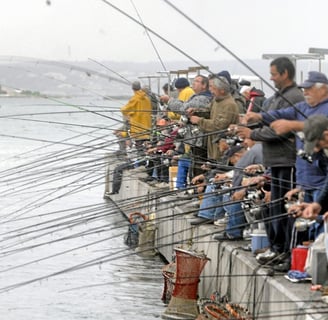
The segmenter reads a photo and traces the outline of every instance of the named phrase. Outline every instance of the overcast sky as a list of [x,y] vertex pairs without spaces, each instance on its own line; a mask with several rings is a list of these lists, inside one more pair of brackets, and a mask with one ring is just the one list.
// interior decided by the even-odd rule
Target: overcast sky
[[[91,58],[101,60],[128,61],[156,61],[158,58],[144,29],[100,0],[1,0],[0,21],[1,28],[0,55],[32,57],[55,60],[60,59],[77,61]],[[251,1],[239,0],[170,0],[217,39],[221,43],[242,59],[249,58],[261,58],[263,53],[307,53],[309,47],[328,48],[327,38],[328,22],[328,0],[255,0]],[[234,58],[201,31],[195,27],[162,0],[114,0],[109,2],[120,8],[137,20],[141,18],[144,24],[178,47],[197,61],[233,59]],[[150,33],[150,35],[162,61],[185,60],[184,56]],[[139,18],[134,5],[139,13]]]

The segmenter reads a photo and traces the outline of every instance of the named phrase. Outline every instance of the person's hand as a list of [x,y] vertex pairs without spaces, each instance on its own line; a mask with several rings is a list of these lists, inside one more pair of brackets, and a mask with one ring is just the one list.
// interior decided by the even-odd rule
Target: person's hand
[[263,176],[257,176],[253,177],[250,177],[248,180],[248,185],[255,185],[259,188],[263,187],[266,181],[266,178]]
[[[314,220],[319,214],[322,208],[320,204],[315,202],[314,202],[310,204],[305,205],[301,216],[304,218]],[[302,203],[301,204],[302,206]]]
[[286,193],[284,197],[287,199],[285,200],[291,201],[296,198],[297,198],[297,194],[302,190],[298,188],[295,188],[291,190]]
[[160,101],[164,103],[168,103],[168,102],[170,98],[168,95],[164,95],[160,96]]
[[259,172],[263,172],[264,170],[264,169],[263,165],[259,164],[253,164],[251,165],[250,165],[246,167],[245,167],[243,171],[248,174],[258,174]]
[[191,116],[195,111],[195,109],[193,108],[189,108],[185,111],[188,116]]
[[204,181],[205,178],[204,175],[200,174],[201,175],[198,175],[193,178],[192,177],[191,184],[195,184],[195,185],[199,183]]
[[190,119],[189,119],[192,124],[198,124],[201,118],[197,116],[191,116]]
[[262,120],[262,115],[259,113],[252,112],[248,112],[245,116],[244,118],[246,123],[258,122],[258,121]]
[[221,180],[226,180],[227,178],[228,177],[224,174],[217,173],[214,178],[213,180],[216,182],[223,181]]
[[241,189],[237,191],[234,192],[231,197],[231,200],[236,201],[244,199],[244,198],[246,194],[246,187],[245,189]]
[[167,150],[165,154],[168,156],[172,156],[174,154],[174,150]]
[[282,119],[278,119],[280,120],[273,121],[270,125],[271,128],[279,135],[285,134],[291,131],[302,131],[304,127],[304,122],[302,121],[288,120]]
[[149,154],[153,154],[157,152],[157,148],[155,146],[154,148],[150,148],[146,150],[146,153]]
[[269,203],[271,200],[271,191],[267,191],[262,188],[261,187],[261,191],[264,193],[264,197],[263,199],[264,203]]
[[212,169],[211,168],[209,164],[205,163],[201,165],[201,169],[204,170],[208,171]]
[[303,203],[291,205],[288,209],[288,213],[293,215],[293,217],[301,217],[307,219],[313,220],[317,217],[321,210],[321,206],[320,204],[315,202],[311,203],[309,203],[301,202]]
[[249,138],[251,137],[251,132],[253,131],[249,128],[245,126],[237,126],[235,130],[236,134],[242,139]]

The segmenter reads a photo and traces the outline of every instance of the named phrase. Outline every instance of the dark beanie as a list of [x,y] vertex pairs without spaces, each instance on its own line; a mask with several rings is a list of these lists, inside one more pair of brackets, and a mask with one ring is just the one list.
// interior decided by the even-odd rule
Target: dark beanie
[[188,80],[189,79],[187,79],[183,77],[179,78],[178,78],[175,83],[175,87],[178,89],[182,89],[187,87],[191,85],[190,84]]
[[225,78],[226,78],[230,85],[232,81],[231,78],[231,76],[229,72],[225,70],[222,71],[217,74],[217,76],[221,76]]

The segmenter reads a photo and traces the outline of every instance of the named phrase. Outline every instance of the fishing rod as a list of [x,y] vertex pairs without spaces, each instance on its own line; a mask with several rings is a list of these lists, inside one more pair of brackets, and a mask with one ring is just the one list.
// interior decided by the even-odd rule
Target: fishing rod
[[[0,292],[5,292],[31,283],[56,276],[60,274],[74,271],[97,265],[101,263],[101,264],[109,262],[118,259],[120,259],[127,256],[136,254],[137,253],[133,253],[123,254],[126,250],[119,250],[119,251],[101,256],[95,259],[92,259],[87,261],[68,268],[40,277],[39,277],[13,285],[0,288]],[[174,242],[169,245],[171,245],[175,243],[180,245],[180,241],[178,242]],[[212,234],[214,233],[209,233],[205,235],[207,236]],[[122,254],[120,256],[115,256],[119,254]],[[197,236],[196,239],[201,237]]]
[[[0,119],[16,119],[17,117],[26,116],[38,116],[49,115],[74,114],[78,114],[89,113],[89,112],[88,108],[84,110],[78,110],[60,111],[44,112],[24,113],[18,113],[6,115],[0,115]],[[120,109],[115,107],[115,110],[113,106],[113,110],[106,110],[100,109],[102,110],[95,110],[100,113],[102,113],[100,112],[107,113],[120,112]],[[86,107],[93,107],[92,105],[75,105],[77,106],[85,108]],[[106,108],[110,109],[110,107],[105,106],[102,108]],[[57,107],[57,105],[51,105],[49,106]],[[94,106],[94,107],[98,107],[99,106]]]
[[287,98],[278,91],[266,80],[257,72],[250,66],[244,61],[240,58],[222,43],[192,19],[186,14],[168,0],[161,0],[163,1],[191,23],[200,30],[218,45],[222,48],[227,52],[235,59],[256,76],[260,78],[266,85],[282,98],[300,114],[306,119],[306,115],[296,108],[294,104],[290,102]]
[[[99,93],[88,88],[86,88],[76,84],[69,83],[65,80],[60,79],[46,74],[38,74],[33,71],[29,70],[25,68],[20,68],[16,66],[14,67],[7,66],[7,68],[12,68],[24,71],[24,72],[39,76],[45,78],[62,83],[66,85],[68,85],[68,84],[74,88],[77,88],[84,92],[85,91],[86,91],[104,99],[105,97],[104,95],[100,94]],[[115,100],[115,99],[107,95],[106,98],[106,99]]]
[[94,59],[90,58],[87,59],[101,66],[111,72],[117,75],[125,81],[127,85],[131,85],[132,83],[132,82],[119,73],[109,68],[109,67],[102,63]]
[[[59,223],[53,226],[45,227],[35,231],[36,232],[44,232],[35,236],[31,236],[7,245],[2,245],[1,250],[2,250],[1,255],[3,257],[14,254],[46,245],[68,240],[75,238],[79,238],[84,237],[88,235],[98,234],[127,226],[127,223],[125,219],[125,225],[113,227],[111,223],[104,224],[98,227],[90,228],[85,231],[76,232],[69,235],[41,243],[34,244],[29,246],[21,247],[22,244],[26,244],[28,242],[66,230],[70,230],[79,226],[91,223],[97,222],[97,221],[110,216],[107,211],[102,211],[95,215],[93,213],[89,216],[84,216],[79,219],[75,219],[64,224]],[[34,233],[32,232],[28,232],[19,234],[15,237],[8,237],[1,242],[12,240],[18,237],[20,238]],[[17,249],[7,250],[16,246],[21,246]]]
[[[80,177],[76,180],[74,181],[70,181],[71,184],[73,184],[81,180],[82,181],[81,179],[85,179],[88,175],[88,173]],[[56,188],[59,190],[63,188],[64,187],[59,187],[61,188]],[[72,189],[71,192],[74,192],[74,189]],[[89,185],[93,182],[92,181],[88,183],[90,184]],[[93,181],[96,182],[96,181],[97,180]]]
[[[52,168],[44,172],[38,170],[38,171],[32,174],[25,176],[20,180],[15,177],[13,178],[14,184],[12,182],[10,188],[2,191],[2,196],[10,195],[19,194],[24,191],[28,191],[31,192],[31,182],[33,185],[33,190],[43,185],[48,184],[52,182],[61,181],[65,178],[66,179],[80,174],[84,172],[91,172],[87,169],[95,169],[93,168],[101,169],[105,168],[105,164],[95,166],[94,159],[91,160],[88,160],[88,164],[92,164],[92,167],[81,167],[82,163],[78,163],[74,166],[79,170],[72,170],[75,169],[70,166],[72,165],[68,165],[68,169],[61,167],[56,172],[56,168]],[[19,183],[18,187],[14,186]]]
[[[164,1],[196,26],[212,39],[214,41],[223,48],[237,60],[255,75],[257,76],[267,85],[275,92],[280,95],[283,99],[287,99],[281,95],[270,83],[263,78],[252,68],[231,51],[217,40],[216,38],[211,35],[199,25],[190,18],[167,0]],[[141,23],[131,16],[108,1],[106,0],[100,0],[103,2],[139,25],[146,29],[157,37],[176,50],[195,63],[199,66],[205,68],[204,66],[195,59],[173,44],[145,25]],[[294,105],[287,100],[287,101],[291,106],[295,107]],[[215,74],[213,71],[208,70],[210,73]],[[296,108],[297,112],[302,112]]]
[[[165,71],[167,70],[162,59],[148,31],[147,28],[143,28],[145,29],[145,32],[159,60],[162,66]],[[133,1],[134,0],[130,0],[131,3],[134,8],[139,19],[142,25],[144,25],[143,21]]]
[[[59,214],[72,211],[73,210],[91,210],[91,208],[95,206],[99,206],[108,207],[108,204],[104,203],[98,203],[94,204],[90,204],[72,208],[65,208],[58,210],[57,210],[50,212],[39,214],[33,215],[29,215],[31,216],[15,219],[17,220],[14,219],[10,222],[15,223],[22,221],[31,220],[38,218],[38,219],[42,218],[41,219],[45,217]],[[2,235],[4,234],[0,234],[0,236]],[[10,233],[10,231],[7,232]]]
[[[33,208],[32,206],[32,205],[36,206],[34,208],[39,208],[39,207],[59,199],[70,194],[73,194],[77,192],[82,192],[83,188],[88,189],[90,188],[92,184],[98,182],[99,180],[99,176],[97,176],[97,177],[90,181],[87,182],[89,183],[82,184],[82,186],[73,187],[72,189],[68,191],[64,194],[59,194],[58,196],[51,198],[47,200],[46,201],[45,196],[42,196],[33,201],[32,201],[27,205],[24,207],[25,213],[24,212],[19,215],[22,215],[28,212]],[[80,177],[64,186],[57,188],[52,192],[47,193],[47,198],[48,198],[55,193],[62,190],[65,187],[69,186],[73,184],[73,185],[77,182],[85,180],[89,175],[91,174],[87,173]],[[6,218],[7,218],[24,210],[23,209],[23,208],[20,209],[15,211],[9,214],[7,214]],[[41,200],[43,201],[40,205],[39,201]]]
[[[27,179],[28,175],[28,170],[37,169],[36,176],[41,172],[41,165],[44,169],[47,165],[51,165],[51,168],[48,169],[52,170],[54,168],[53,166],[56,162],[67,161],[71,161],[76,157],[88,154],[88,151],[84,150],[90,148],[85,148],[82,152],[72,151],[68,151],[69,153],[64,154],[60,154],[60,157],[57,156],[60,152],[54,154],[46,155],[44,159],[35,160],[34,163],[32,160],[29,164],[25,164],[17,166],[13,169],[2,171],[2,183],[6,183],[11,182],[15,184],[19,181],[16,174],[24,173],[23,179]],[[97,148],[101,148],[104,146],[102,144],[96,148],[96,146],[92,146],[94,152]],[[99,160],[103,159],[103,157],[97,159]]]
[[177,46],[176,46],[160,35],[153,30],[148,27],[119,8],[114,5],[110,2],[106,0],[100,0],[120,13],[136,23],[137,24],[142,27],[146,30],[151,33],[164,42],[192,61],[198,65],[203,67],[204,69],[208,69],[200,63],[182,50]]
[[[10,172],[10,171],[18,169],[22,169],[27,170],[30,164],[37,165],[43,164],[43,165],[48,163],[52,165],[56,162],[67,159],[71,159],[74,155],[73,151],[76,152],[75,150],[68,149],[64,150],[60,150],[52,153],[52,157],[50,159],[49,155],[38,159],[26,164],[20,165],[13,168],[0,171],[0,174],[2,174],[2,178],[7,177],[6,173]],[[88,152],[88,150],[95,151],[104,148],[105,144],[100,145],[96,146],[95,145],[91,146],[84,146],[73,144],[69,144],[70,148],[72,146],[76,147],[84,152],[75,153],[75,155],[82,155]],[[51,145],[53,146],[58,144],[61,145],[65,145],[64,142],[81,136],[81,135],[59,141],[53,142],[43,147],[48,147]],[[98,138],[90,139],[83,144],[89,143],[88,144],[101,140],[106,139],[107,135],[103,135]],[[60,155],[60,158],[57,157]]]
[[42,64],[61,67],[72,71],[77,71],[85,74],[89,77],[93,76],[92,75],[100,77],[110,81],[114,81],[125,85],[127,84],[126,81],[123,81],[117,78],[109,76],[109,75],[87,68],[71,64],[68,64],[64,62],[49,60],[37,58],[26,57],[16,56],[1,56],[1,58],[9,58],[10,60],[14,59],[19,61],[28,62],[26,63]]
[[[171,6],[177,11],[184,16],[208,35],[214,40],[221,46],[224,48],[234,57],[252,72],[264,81],[265,85],[266,84],[276,92],[280,95],[282,95],[274,89],[270,83],[269,83],[264,79],[254,70],[243,61],[227,48],[216,39],[212,36],[206,32],[206,31],[193,21],[177,8],[168,1],[164,0],[167,3]],[[129,18],[135,22],[136,23],[140,25],[138,21],[109,2],[105,0],[102,1],[105,2],[105,3]],[[167,42],[164,38],[160,36],[152,30],[144,25],[141,25],[145,28],[157,36],[162,40],[171,45],[171,43]],[[200,66],[202,66],[202,65],[189,56],[183,53],[185,55]],[[296,107],[287,100],[288,103],[292,106],[298,111],[299,111]],[[179,50],[178,51],[182,53],[179,49],[174,46],[172,47]],[[286,98],[282,96],[284,99]]]

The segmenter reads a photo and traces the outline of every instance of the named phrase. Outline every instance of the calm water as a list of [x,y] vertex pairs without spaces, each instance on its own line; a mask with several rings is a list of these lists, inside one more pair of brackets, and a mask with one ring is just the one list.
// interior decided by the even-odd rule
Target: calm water
[[[103,197],[104,187],[104,153],[117,148],[113,142],[110,129],[118,123],[93,113],[73,113],[81,109],[43,99],[0,98],[1,131],[0,138],[0,190],[1,194],[0,213],[0,312],[1,319],[11,320],[30,319],[59,319],[63,320],[82,319],[157,319],[165,309],[160,299],[163,285],[161,270],[163,263],[159,258],[144,258],[137,255],[123,244],[123,235],[127,230],[127,223]],[[101,110],[93,105],[117,108],[122,104],[118,102],[110,102],[100,99],[92,102],[88,99],[68,99],[67,104],[87,104],[88,109]],[[120,118],[117,109],[110,109],[109,117]],[[76,270],[76,266],[87,262],[93,265]],[[46,113],[43,115],[30,115],[36,113]]]

